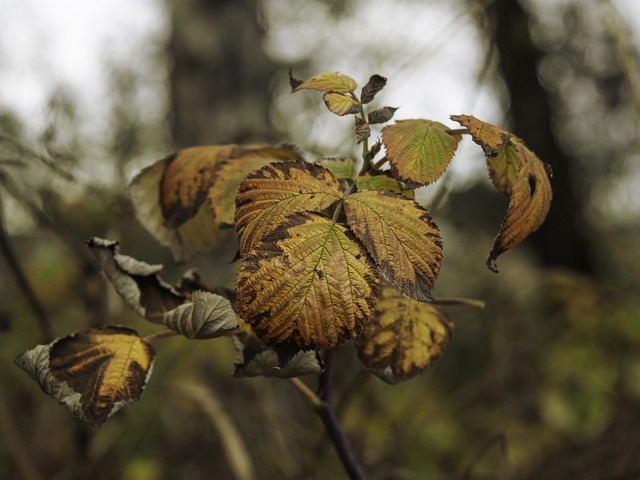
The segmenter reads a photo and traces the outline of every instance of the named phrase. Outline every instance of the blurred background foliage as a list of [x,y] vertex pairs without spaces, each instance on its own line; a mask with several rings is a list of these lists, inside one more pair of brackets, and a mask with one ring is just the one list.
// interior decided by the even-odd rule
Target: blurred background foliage
[[[424,117],[447,122],[447,114],[468,113],[515,132],[554,170],[554,199],[547,223],[519,248],[501,258],[497,277],[483,265],[507,202],[491,188],[480,157],[463,146],[445,178],[420,195],[443,232],[445,257],[436,295],[481,298],[488,303],[484,312],[450,308],[456,327],[448,352],[428,373],[400,385],[389,387],[361,370],[351,345],[339,349],[335,379],[337,408],[348,435],[370,479],[526,478],[640,479],[640,349],[640,201],[640,98],[638,12],[631,1],[521,0],[396,1],[278,0],[152,0],[161,27],[118,54],[106,50],[101,61],[105,93],[91,109],[82,104],[81,93],[42,71],[48,99],[36,121],[0,103],[0,417],[0,478],[65,479],[344,478],[344,473],[316,417],[286,381],[230,378],[234,354],[226,339],[207,341],[167,340],[160,344],[153,376],[142,400],[96,430],[80,424],[11,363],[16,353],[55,337],[105,323],[125,324],[147,334],[156,330],[127,309],[103,279],[83,243],[93,235],[119,240],[123,252],[145,261],[165,264],[164,278],[174,283],[188,267],[196,267],[208,284],[232,286],[234,244],[177,266],[136,222],[127,195],[127,184],[137,170],[176,149],[197,144],[283,140],[303,147],[308,158],[354,154],[349,123],[327,113],[316,95],[289,96],[288,65],[302,78],[321,71],[340,70],[363,82],[374,72],[390,77],[378,102],[401,107],[396,118]],[[14,73],[9,62],[0,62],[0,89]],[[17,48],[7,35],[0,37],[0,52]],[[0,4],[11,33],[11,7]],[[238,433],[241,445],[228,447]]]

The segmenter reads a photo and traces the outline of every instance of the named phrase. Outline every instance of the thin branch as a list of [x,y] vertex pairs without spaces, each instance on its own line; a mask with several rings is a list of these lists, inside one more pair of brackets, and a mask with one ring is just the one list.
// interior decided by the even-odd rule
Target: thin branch
[[473,299],[461,297],[441,297],[432,300],[431,303],[437,305],[468,306],[481,309],[484,309],[486,305],[485,301],[477,299]]
[[52,341],[56,336],[54,327],[49,318],[47,313],[32,287],[32,286],[22,268],[10,243],[6,232],[4,220],[4,207],[1,202],[0,197],[0,251],[4,257],[7,263],[16,283],[27,301],[28,308],[31,309],[39,325],[44,338],[45,343]]
[[172,330],[165,330],[146,336],[142,338],[146,343],[153,344],[160,340],[168,338],[179,335],[178,333]]

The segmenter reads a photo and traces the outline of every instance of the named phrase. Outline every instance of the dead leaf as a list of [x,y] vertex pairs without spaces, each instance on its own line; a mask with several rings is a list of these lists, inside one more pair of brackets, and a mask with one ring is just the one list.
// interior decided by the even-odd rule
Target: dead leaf
[[377,265],[398,290],[416,300],[427,301],[431,298],[431,291],[438,275],[442,258],[442,244],[437,227],[432,222],[428,212],[414,201],[393,193],[371,190],[354,193],[346,197],[344,205],[348,225],[358,238],[365,246]]
[[379,273],[361,244],[346,227],[318,214],[305,213],[291,215],[276,229],[255,245],[243,259],[236,281],[236,286],[239,316],[251,325],[252,329],[263,342],[280,352],[336,347],[357,336],[365,325],[373,310],[379,287]]
[[172,330],[177,332],[190,339],[207,339],[221,337],[234,330],[238,327],[237,317],[229,300],[219,295],[202,291],[194,291],[191,296],[191,302],[185,303],[164,314],[163,324]]
[[46,393],[67,407],[77,417],[95,426],[102,426],[109,417],[128,404],[139,399],[150,376],[155,352],[133,329],[117,326],[109,326],[80,332],[58,339],[47,345],[41,345],[20,354],[15,359],[16,363],[34,379]]
[[530,234],[540,228],[547,216],[552,198],[552,190],[546,165],[530,150],[520,138],[495,126],[468,115],[456,115],[451,118],[467,128],[474,141],[483,148],[492,182],[497,189],[510,197],[507,211],[487,261],[487,266],[493,271],[498,271],[495,261],[499,255],[519,244]]
[[411,188],[415,188],[429,184],[437,180],[445,171],[454,155],[461,137],[460,135],[451,135],[446,132],[450,129],[441,123],[422,119],[396,121],[394,125],[385,126],[382,130],[382,135],[392,172],[397,179],[405,183]]
[[367,83],[362,89],[361,94],[361,100],[362,104],[367,104],[371,102],[374,98],[377,93],[383,89],[387,82],[387,78],[376,74],[372,75]]
[[239,240],[240,255],[246,254],[256,242],[279,226],[288,215],[309,211],[321,211],[329,207],[341,199],[342,194],[339,182],[328,170],[318,165],[300,161],[269,165],[247,176],[240,185],[236,199],[236,213],[235,222]]
[[359,356],[363,365],[387,383],[394,384],[420,374],[442,355],[448,344],[453,326],[447,314],[436,306],[430,303],[417,302],[401,294],[393,287],[383,286],[373,317],[356,341]]
[[355,126],[354,131],[356,138],[358,144],[368,139],[371,133],[370,127],[369,123],[364,120],[361,117],[357,116],[355,118]]
[[369,112],[367,116],[369,124],[378,124],[385,123],[391,120],[397,108],[391,107],[382,107],[382,108]]

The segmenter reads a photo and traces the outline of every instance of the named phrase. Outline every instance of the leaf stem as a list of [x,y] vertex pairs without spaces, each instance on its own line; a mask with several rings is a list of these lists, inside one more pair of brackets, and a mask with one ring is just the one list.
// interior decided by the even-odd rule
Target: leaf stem
[[142,340],[149,344],[153,344],[160,340],[174,336],[178,336],[178,332],[171,330],[165,330],[143,337]]
[[377,171],[378,170],[386,163],[388,162],[388,159],[386,155],[384,157],[379,160],[374,164],[373,165],[372,169]]
[[454,129],[445,130],[445,134],[446,133],[450,135],[455,135],[468,134],[470,133],[467,127],[464,128]]
[[430,303],[437,305],[452,305],[456,306],[459,305],[468,306],[481,309],[484,309],[486,305],[485,301],[477,299],[473,299],[460,297],[440,297],[442,298],[433,299]]

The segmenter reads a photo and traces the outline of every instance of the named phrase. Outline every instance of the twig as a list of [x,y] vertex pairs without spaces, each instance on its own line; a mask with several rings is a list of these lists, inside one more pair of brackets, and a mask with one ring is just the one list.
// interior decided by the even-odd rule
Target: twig
[[146,343],[153,344],[160,340],[171,337],[179,335],[178,333],[172,330],[165,330],[146,336],[142,338]]
[[485,301],[477,299],[464,298],[460,297],[442,297],[433,299],[431,303],[438,305],[450,305],[455,306],[460,305],[473,307],[481,309],[484,309],[486,305]]
[[26,299],[28,306],[32,311],[35,317],[38,322],[44,338],[45,343],[48,343],[56,337],[55,330],[49,318],[47,313],[32,287],[20,264],[14,251],[10,243],[5,229],[4,218],[4,207],[1,202],[0,196],[0,249],[19,288]]

